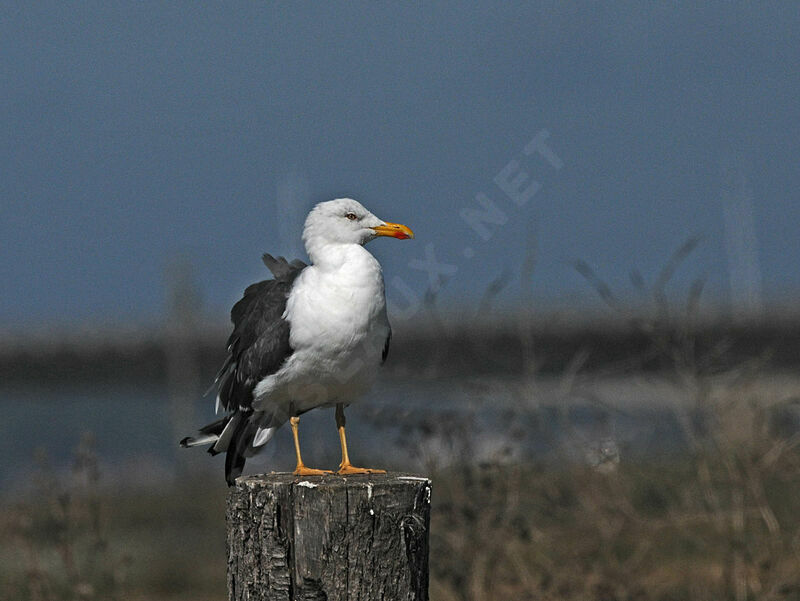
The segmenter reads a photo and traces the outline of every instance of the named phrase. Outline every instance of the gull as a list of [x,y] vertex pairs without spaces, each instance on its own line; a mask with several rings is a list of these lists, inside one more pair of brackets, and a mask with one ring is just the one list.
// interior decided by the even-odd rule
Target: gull
[[181,447],[207,446],[210,454],[226,453],[225,478],[230,486],[242,472],[246,459],[260,451],[288,420],[292,430],[297,463],[294,473],[299,476],[323,475],[330,471],[306,467],[302,460],[298,433],[300,415],[317,407],[334,407],[342,455],[337,475],[380,473],[384,470],[354,467],[349,460],[345,431],[345,407],[368,392],[387,356],[391,338],[381,265],[363,245],[378,237],[414,238],[413,232],[404,225],[382,221],[354,199],[342,198],[316,204],[305,221],[303,240],[311,264],[265,254],[262,259],[275,278],[250,285],[231,311],[233,330],[227,342],[227,358],[215,378],[217,414],[224,410],[224,417],[200,429],[199,435],[182,439]]

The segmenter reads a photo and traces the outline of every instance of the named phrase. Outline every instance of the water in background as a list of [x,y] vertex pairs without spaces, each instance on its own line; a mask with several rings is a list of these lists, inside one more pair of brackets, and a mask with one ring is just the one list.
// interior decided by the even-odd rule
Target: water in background
[[[528,459],[569,458],[592,463],[617,462],[622,455],[672,452],[682,447],[682,433],[671,408],[671,390],[630,376],[592,384],[563,392],[560,380],[539,380],[533,385],[516,380],[489,379],[409,382],[398,378],[380,381],[366,400],[347,408],[347,431],[352,460],[358,465],[417,471],[458,462],[510,462]],[[0,484],[6,491],[23,483],[45,455],[49,465],[60,471],[69,468],[73,450],[83,435],[92,435],[106,482],[153,486],[185,469],[222,478],[224,459],[209,456],[200,449],[179,449],[179,437],[193,433],[191,427],[175,428],[167,388],[160,383],[63,385],[0,387],[0,408],[5,419],[0,423]],[[333,470],[341,459],[332,409],[311,411],[301,418],[300,436],[306,464]],[[246,472],[287,471],[295,466],[289,427],[281,429],[260,455],[248,461]],[[196,427],[214,420],[212,397],[197,398],[189,412]],[[604,399],[613,399],[613,410]]]

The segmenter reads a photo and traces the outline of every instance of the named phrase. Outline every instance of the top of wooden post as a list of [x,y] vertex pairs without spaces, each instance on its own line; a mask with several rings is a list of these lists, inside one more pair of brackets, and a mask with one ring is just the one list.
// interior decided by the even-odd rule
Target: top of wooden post
[[416,488],[423,484],[430,488],[431,482],[429,478],[413,474],[401,472],[393,472],[381,474],[349,475],[344,476],[335,474],[319,476],[297,476],[290,472],[272,472],[238,477],[234,486],[253,489],[268,485],[293,485],[307,488],[349,486],[355,486],[371,484],[409,486]]

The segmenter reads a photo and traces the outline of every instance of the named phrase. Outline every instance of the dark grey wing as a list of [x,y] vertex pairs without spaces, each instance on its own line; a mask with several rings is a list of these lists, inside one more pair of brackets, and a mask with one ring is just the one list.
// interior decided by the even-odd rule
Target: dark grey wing
[[[246,289],[242,298],[231,309],[231,319],[235,327],[227,342],[228,356],[216,379],[218,386],[218,404],[225,409],[250,408],[252,404],[252,391],[259,381],[278,370],[293,351],[289,343],[289,323],[283,319],[287,299],[295,279],[307,265],[299,261],[287,262],[281,257],[275,259],[265,254],[265,262],[276,278],[256,283]],[[267,256],[272,263],[267,263]]]
[[384,346],[382,353],[382,364],[386,361],[389,351],[390,344],[392,335],[392,331],[390,326]]
[[307,265],[297,260],[288,263],[282,256],[277,258],[264,254],[263,261],[276,277],[250,285],[240,300],[231,309],[231,317],[234,327],[227,343],[228,355],[214,382],[218,387],[217,404],[227,411],[227,415],[200,430],[200,436],[183,438],[180,446],[189,447],[212,443],[208,450],[212,455],[226,451],[225,474],[227,483],[231,486],[244,469],[246,457],[251,456],[254,438],[262,426],[268,426],[271,417],[252,409],[253,389],[262,379],[277,371],[291,354],[289,323],[283,317],[288,297],[296,278]]

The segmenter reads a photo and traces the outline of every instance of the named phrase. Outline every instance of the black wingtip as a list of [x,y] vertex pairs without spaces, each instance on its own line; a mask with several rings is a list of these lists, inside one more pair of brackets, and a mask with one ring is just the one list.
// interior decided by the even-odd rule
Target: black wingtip
[[236,478],[242,474],[244,465],[244,460],[240,458],[240,461],[236,465],[226,469],[226,477],[225,477],[228,487],[234,487]]
[[236,478],[242,474],[245,463],[245,458],[240,453],[233,449],[229,449],[226,455],[225,478],[229,487],[232,487],[235,483]]
[[184,448],[188,448],[189,444],[192,439],[192,437],[184,437],[179,443],[180,447]]
[[243,452],[246,447],[252,439],[252,431],[247,435],[248,430],[251,426],[248,419],[249,414],[243,416],[236,426],[227,449],[225,461],[225,478],[229,487],[234,486],[236,478],[242,474],[246,461]]

